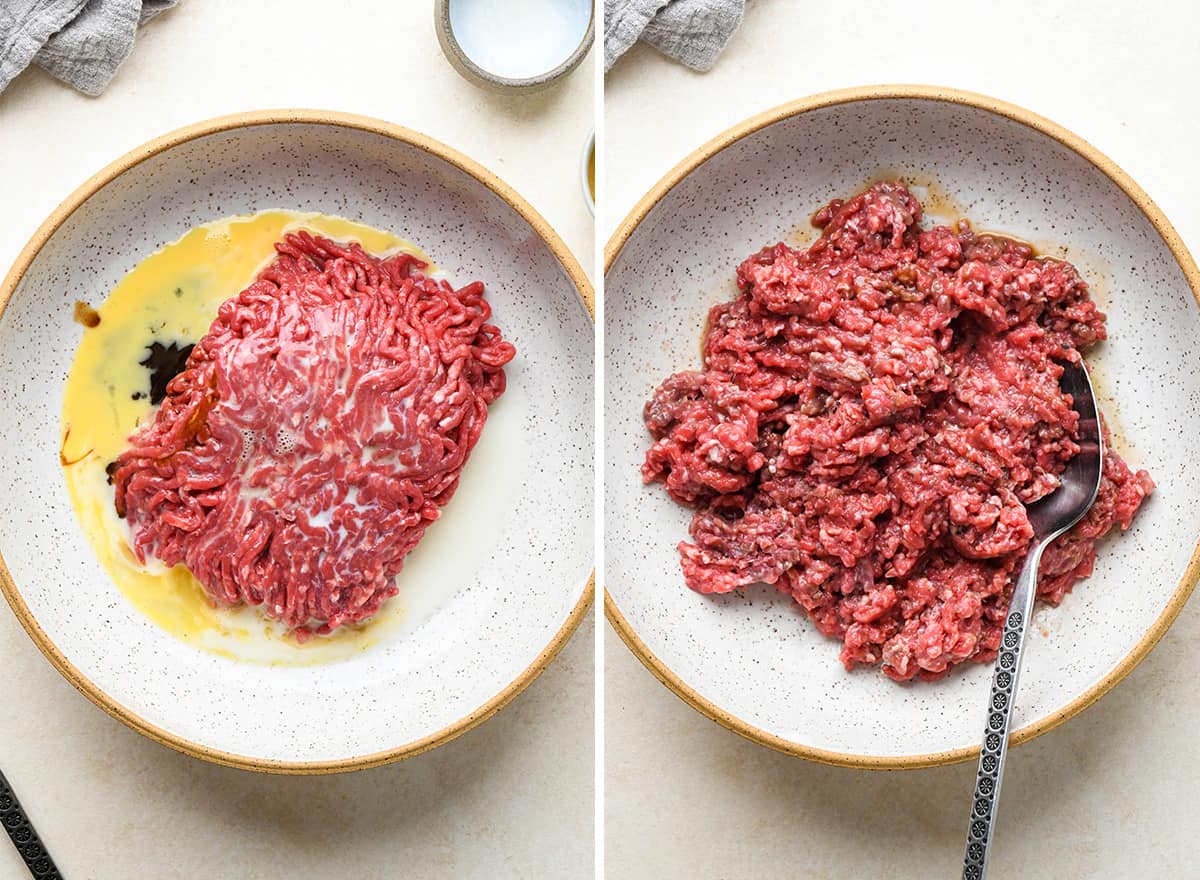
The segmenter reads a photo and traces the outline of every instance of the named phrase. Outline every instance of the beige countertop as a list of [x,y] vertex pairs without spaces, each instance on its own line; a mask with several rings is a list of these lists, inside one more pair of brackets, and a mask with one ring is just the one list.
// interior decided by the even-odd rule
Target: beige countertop
[[[697,75],[638,45],[606,77],[605,237],[666,170],[712,136],[758,111],[817,91],[888,82],[937,84],[981,92],[1027,107],[1070,128],[1115,160],[1157,200],[1195,254],[1200,252],[1200,180],[1194,158],[1200,127],[1190,83],[1200,82],[1200,58],[1193,49],[1200,13],[1189,3],[1097,4],[1087,2],[978,4],[887,3],[795,4],[781,0],[750,0],[743,27],[711,73]],[[606,626],[606,873],[613,878],[732,878],[830,880],[855,877],[958,878],[975,769],[973,765],[887,773],[825,767],[775,753],[726,731],[691,709],[655,680]],[[1200,815],[1194,807],[1196,734],[1200,713],[1194,670],[1200,663],[1200,611],[1194,598],[1156,649],[1125,681],[1088,711],[1010,755],[992,865],[994,878],[1124,878],[1193,876]]]
[[[497,717],[439,749],[389,767],[332,777],[271,777],[214,766],[170,751],[134,733],[90,704],[48,665],[4,604],[0,607],[0,763],[68,880],[123,878],[277,878],[281,877],[452,878],[591,877],[593,849],[593,624],[591,614],[554,664]],[[590,58],[560,86],[530,97],[498,96],[478,90],[452,71],[437,46],[430,2],[355,2],[353,16],[338,17],[330,4],[187,0],[145,28],[132,56],[102,98],[86,99],[35,69],[19,77],[0,98],[0,273],[56,204],[92,173],[130,148],[176,127],[220,114],[272,107],[313,107],[373,115],[422,131],[477,159],[521,192],[555,227],[591,274],[594,229],[578,185],[580,150],[593,125],[593,70]],[[0,879],[28,877],[13,848],[0,840]]]

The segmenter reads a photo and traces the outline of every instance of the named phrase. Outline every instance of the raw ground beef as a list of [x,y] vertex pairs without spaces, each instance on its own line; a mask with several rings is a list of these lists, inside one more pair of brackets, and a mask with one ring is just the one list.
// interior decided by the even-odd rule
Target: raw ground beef
[[[1077,416],[1058,384],[1062,366],[1105,337],[1104,319],[1074,267],[1062,261],[1036,258],[1023,242],[973,233],[968,225],[922,229],[920,204],[902,183],[880,183],[847,201],[835,200],[814,217],[821,238],[803,252],[779,243],[748,258],[736,271],[740,297],[712,308],[703,347],[703,371],[677,373],[662,383],[644,409],[653,442],[642,469],[645,481],[661,481],[674,499],[695,508],[688,541],[679,545],[687,585],[702,593],[721,593],[764,581],[791,595],[825,635],[841,639],[844,665],[879,664],[892,679],[939,678],[963,660],[993,661],[1013,584],[1033,535],[1023,506],[1053,491],[1076,447]],[[1096,541],[1117,524],[1124,530],[1154,483],[1145,471],[1134,472],[1109,449],[1098,499],[1082,521],[1046,549],[1037,594],[1052,605],[1093,569]]]
[[370,618],[396,590],[393,580],[406,558],[455,491],[461,470],[486,421],[488,407],[506,388],[503,367],[516,353],[488,321],[491,311],[478,281],[457,290],[420,272],[425,264],[406,254],[376,260],[355,243],[343,245],[301,231],[276,244],[277,257],[246,290],[222,304],[217,317],[170,385],[154,421],[135,433],[113,469],[117,512],[129,522],[138,559],[152,555],[168,565],[186,564],[217,604],[262,604],[266,614],[284,622],[301,639]]

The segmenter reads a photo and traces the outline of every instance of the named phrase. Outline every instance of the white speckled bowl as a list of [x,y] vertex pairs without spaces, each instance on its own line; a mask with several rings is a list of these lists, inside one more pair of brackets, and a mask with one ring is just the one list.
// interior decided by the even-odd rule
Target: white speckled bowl
[[606,280],[606,607],[611,623],[652,672],[697,709],[740,734],[780,750],[827,763],[876,768],[904,768],[968,760],[978,753],[990,668],[971,664],[940,682],[897,685],[872,668],[844,672],[837,642],[822,637],[790,600],[765,585],[713,599],[684,586],[675,545],[686,536],[691,512],[671,501],[659,485],[642,486],[638,469],[649,441],[640,411],[655,385],[672,372],[698,366],[700,331],[709,306],[733,297],[736,264],[766,244],[802,237],[814,210],[885,175],[902,175],[955,197],[929,200],[936,216],[963,210],[978,226],[1023,237],[1075,263],[1092,283],[1109,316],[1110,340],[1097,351],[1098,392],[1111,424],[1131,449],[1126,457],[1149,470],[1161,486],[1126,533],[1102,544],[1095,572],[1056,608],[1037,611],[1015,711],[1016,742],[1025,742],[1085,708],[1129,672],[1166,630],[1192,590],[1200,565],[1195,511],[1200,507],[1200,476],[1188,438],[1200,435],[1200,360],[1193,355],[1200,332],[1197,267],[1160,211],[1126,175],[1081,139],[1024,110],[983,97],[943,89],[887,86],[820,95],[764,113],[719,136],[684,160],[638,204],[608,244]]
[[[208,760],[265,771],[307,773],[362,768],[415,754],[446,741],[490,716],[537,676],[573,632],[591,600],[593,489],[593,342],[590,287],[576,260],[542,218],[506,185],[471,160],[421,135],[375,120],[316,111],[278,111],[224,117],[176,132],[129,153],[82,186],[40,228],[0,287],[0,587],[33,640],[74,685],[114,716],[158,741]],[[519,351],[507,370],[510,392],[495,405],[516,410],[488,422],[481,442],[499,446],[504,475],[493,474],[489,491],[512,491],[501,516],[463,530],[452,538],[478,559],[470,577],[447,585],[436,611],[403,637],[397,636],[347,660],[306,668],[275,668],[236,662],[189,647],[141,616],[106,577],[76,523],[58,463],[62,387],[82,329],[70,319],[74,299],[97,302],[141,259],[200,223],[269,208],[312,210],[349,217],[401,235],[422,247],[453,281],[485,280],[497,323]]]

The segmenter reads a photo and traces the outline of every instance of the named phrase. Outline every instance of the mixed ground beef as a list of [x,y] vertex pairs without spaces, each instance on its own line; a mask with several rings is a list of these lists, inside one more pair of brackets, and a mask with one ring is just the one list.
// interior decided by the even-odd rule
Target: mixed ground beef
[[[675,374],[660,385],[644,409],[652,443],[642,468],[645,481],[660,481],[675,500],[694,508],[689,540],[679,545],[685,582],[700,593],[725,593],[759,581],[774,585],[797,601],[822,633],[841,640],[844,666],[877,665],[894,680],[936,679],[964,660],[993,661],[1012,586],[1033,536],[1024,506],[1054,491],[1067,461],[1076,453],[1077,415],[1059,385],[1063,362],[1073,362],[1106,336],[1105,320],[1076,269],[1065,261],[1036,257],[1029,245],[999,236],[976,234],[969,225],[922,227],[922,207],[904,184],[890,181],[824,207],[813,218],[821,237],[804,251],[777,244],[747,258],[737,269],[738,298],[712,308],[703,343],[703,369]],[[1093,569],[1096,541],[1116,526],[1125,530],[1154,482],[1108,450],[1098,499],[1084,519],[1046,549],[1037,594],[1052,605]]]

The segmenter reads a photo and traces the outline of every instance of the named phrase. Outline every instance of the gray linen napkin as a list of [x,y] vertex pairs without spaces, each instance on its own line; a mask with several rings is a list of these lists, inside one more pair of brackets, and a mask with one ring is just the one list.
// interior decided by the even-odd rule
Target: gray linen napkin
[[59,79],[87,95],[96,96],[102,92],[132,49],[137,28],[161,12],[175,5],[178,0],[0,0],[0,92],[32,62],[37,64]]
[[669,56],[698,71],[708,71],[742,21],[745,0],[605,0],[605,72],[640,38]]

